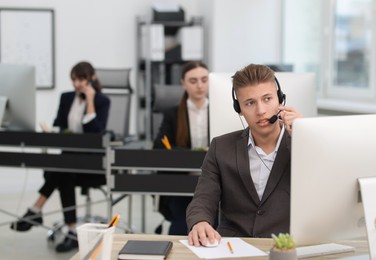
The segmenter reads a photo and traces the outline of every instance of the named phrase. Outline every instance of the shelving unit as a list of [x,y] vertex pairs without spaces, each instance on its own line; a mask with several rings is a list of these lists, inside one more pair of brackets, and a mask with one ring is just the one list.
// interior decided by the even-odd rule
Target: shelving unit
[[137,124],[137,131],[139,136],[145,139],[147,148],[151,147],[153,139],[153,125],[152,121],[153,89],[156,84],[179,85],[180,77],[181,65],[185,63],[188,59],[182,59],[182,45],[178,43],[179,30],[184,27],[192,27],[197,26],[201,28],[202,32],[201,42],[202,54],[200,60],[204,60],[203,45],[203,17],[193,17],[188,21],[152,21],[152,17],[137,17],[137,35],[136,39],[137,53],[136,80],[137,114],[138,121]]

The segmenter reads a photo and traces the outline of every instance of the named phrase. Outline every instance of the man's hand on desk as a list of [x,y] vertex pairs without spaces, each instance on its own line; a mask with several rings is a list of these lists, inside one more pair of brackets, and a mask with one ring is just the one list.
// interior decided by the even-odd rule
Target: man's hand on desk
[[204,221],[203,222],[199,222],[193,226],[191,231],[189,232],[188,237],[188,241],[190,245],[198,246],[205,245],[210,242],[210,243],[214,243],[215,240],[218,240],[219,243],[221,239],[220,235],[208,222]]

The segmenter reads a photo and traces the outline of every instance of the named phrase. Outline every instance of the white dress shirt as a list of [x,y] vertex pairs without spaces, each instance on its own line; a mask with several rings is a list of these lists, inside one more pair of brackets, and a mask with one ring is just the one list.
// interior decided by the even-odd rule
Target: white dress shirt
[[283,125],[274,151],[267,155],[260,147],[257,146],[256,147],[250,131],[249,132],[248,151],[250,163],[250,171],[252,179],[260,200],[261,200],[271,171],[272,167],[274,163],[281,140],[285,130]]
[[69,112],[68,119],[68,129],[74,133],[83,133],[83,124],[85,124],[89,122],[95,118],[97,113],[85,114],[86,106],[86,101],[81,99],[80,99],[78,95],[76,95],[73,102]]
[[208,104],[209,102],[207,98],[201,108],[197,108],[192,101],[188,99],[187,101],[187,105],[189,121],[190,130],[191,146],[193,148],[199,148],[208,147]]

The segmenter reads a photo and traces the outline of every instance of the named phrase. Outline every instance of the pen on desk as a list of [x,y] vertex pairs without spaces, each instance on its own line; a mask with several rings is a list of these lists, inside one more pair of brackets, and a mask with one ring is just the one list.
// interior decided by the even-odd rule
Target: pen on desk
[[234,253],[233,249],[229,241],[227,243],[229,249],[232,255]]
[[171,146],[169,141],[166,135],[165,134],[161,140],[163,144],[167,150],[171,150]]

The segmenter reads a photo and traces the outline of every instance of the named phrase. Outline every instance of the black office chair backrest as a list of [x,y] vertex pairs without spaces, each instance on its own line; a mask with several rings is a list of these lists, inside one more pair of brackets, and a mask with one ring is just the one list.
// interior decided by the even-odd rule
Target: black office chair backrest
[[154,86],[153,112],[156,112],[154,113],[162,112],[167,109],[174,106],[177,106],[184,92],[184,90],[182,86],[178,85],[164,85],[158,84]]
[[130,107],[131,109],[131,98],[133,91],[130,85],[130,74],[131,68],[115,69],[111,69],[97,68],[96,71],[97,76],[101,83],[103,88],[102,92],[109,97],[111,101],[110,112],[107,125],[107,129],[113,132],[118,139],[123,139],[129,135]]
[[178,105],[181,98],[184,92],[184,88],[180,85],[160,85],[158,84],[154,86],[153,106],[152,121],[152,129],[153,133],[152,134],[153,140],[158,133],[159,128],[163,119],[163,112],[167,109]]
[[130,76],[131,68],[120,68],[116,69],[104,68],[96,68],[96,74],[102,84],[105,88],[131,88],[130,81]]

